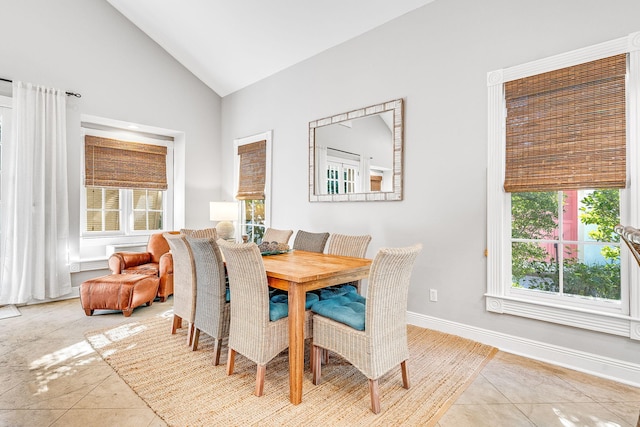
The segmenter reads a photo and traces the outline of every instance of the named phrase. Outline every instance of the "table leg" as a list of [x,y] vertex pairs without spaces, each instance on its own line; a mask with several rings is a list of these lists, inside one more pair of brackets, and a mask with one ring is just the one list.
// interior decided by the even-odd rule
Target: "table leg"
[[302,400],[302,391],[304,368],[304,333],[305,311],[305,292],[295,283],[290,283],[288,293],[289,345],[290,392],[290,401],[294,404],[299,404]]

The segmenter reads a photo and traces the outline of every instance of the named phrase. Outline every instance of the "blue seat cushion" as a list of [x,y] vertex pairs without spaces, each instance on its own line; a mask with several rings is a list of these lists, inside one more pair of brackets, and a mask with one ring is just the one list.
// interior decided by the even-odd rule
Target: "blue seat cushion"
[[[342,296],[337,296],[316,302],[311,309],[313,312],[341,323],[361,331],[365,329],[365,300],[357,294],[349,292]],[[356,301],[354,296],[360,297],[363,301]],[[348,296],[347,294],[353,294]]]
[[225,300],[226,302],[230,302],[230,289],[228,285],[227,284],[225,295]]
[[321,294],[320,299],[325,300],[335,298],[346,298],[352,302],[356,302],[364,304],[366,300],[364,297],[357,293],[354,287],[348,286],[354,290],[348,289],[346,293],[344,289],[330,290],[326,294]]
[[269,313],[270,321],[275,321],[288,316],[288,303],[286,294],[276,294],[271,296],[269,302]]
[[[288,295],[285,293],[281,293],[275,292],[270,295],[269,308],[270,320],[275,321],[288,316]],[[306,294],[306,298],[305,309],[310,309],[314,303],[318,303],[319,299],[318,295],[310,292]]]
[[320,299],[326,299],[338,296],[342,296],[347,293],[352,292],[357,294],[357,290],[354,286],[348,285],[337,285],[339,286],[334,286],[320,289],[319,293],[320,295]]
[[308,292],[306,294],[306,300],[305,309],[308,310],[317,302],[321,299],[320,298],[316,293]]
[[[285,293],[273,292],[269,299],[269,319],[273,322],[289,315],[289,296]],[[315,293],[307,292],[306,296],[305,309],[309,310],[314,304],[321,299]]]

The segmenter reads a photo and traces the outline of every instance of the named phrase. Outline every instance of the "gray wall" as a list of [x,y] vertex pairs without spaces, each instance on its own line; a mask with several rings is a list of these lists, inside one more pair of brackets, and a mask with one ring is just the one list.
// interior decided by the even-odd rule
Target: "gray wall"
[[[80,93],[82,99],[68,98],[68,137],[71,255],[77,256],[80,226],[81,154],[83,143],[80,133],[80,115],[85,114],[184,132],[186,136],[184,189],[176,189],[183,193],[186,206],[185,224],[175,224],[194,228],[211,226],[208,210],[208,202],[220,196],[220,131],[221,101],[219,96],[201,82],[104,0],[0,0],[0,10],[3,18],[0,27],[0,77],[24,81]],[[11,85],[4,83],[0,85],[0,94],[11,94]],[[177,170],[184,170],[184,165],[178,165]]]
[[[272,223],[273,227],[372,235],[368,257],[382,246],[403,246],[422,241],[424,248],[415,268],[410,290],[409,310],[442,319],[598,355],[638,363],[640,343],[623,338],[516,317],[486,312],[483,294],[486,290],[486,246],[487,72],[504,68],[617,38],[640,30],[640,3],[636,0],[561,0],[514,1],[510,0],[439,0],[222,99],[222,130],[223,158],[232,159],[232,139],[273,129]],[[307,129],[310,121],[400,97],[405,98],[405,196],[402,202],[308,203],[308,176]],[[231,189],[234,183],[230,161],[224,164],[224,188]],[[429,288],[438,289],[439,302],[429,302]]]

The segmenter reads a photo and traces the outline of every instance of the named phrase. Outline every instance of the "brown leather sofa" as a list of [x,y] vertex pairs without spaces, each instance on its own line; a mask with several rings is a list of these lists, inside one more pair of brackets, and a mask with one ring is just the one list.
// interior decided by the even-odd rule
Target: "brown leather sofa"
[[[112,254],[108,261],[109,268],[113,274],[142,274],[160,277],[157,295],[161,302],[165,302],[168,297],[173,294],[173,261],[169,246],[162,233],[155,233],[150,236],[147,246],[147,252],[117,252]],[[178,232],[170,232],[173,234],[178,234]]]

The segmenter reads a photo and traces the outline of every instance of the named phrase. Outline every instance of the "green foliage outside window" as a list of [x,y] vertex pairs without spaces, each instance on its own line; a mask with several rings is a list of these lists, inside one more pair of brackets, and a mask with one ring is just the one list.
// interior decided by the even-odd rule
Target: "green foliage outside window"
[[[550,236],[557,227],[558,216],[557,193],[553,192],[541,192],[537,193],[512,193],[512,239],[542,239]],[[547,251],[536,242],[520,242],[512,244],[512,273],[515,284],[519,283],[519,279],[529,276],[534,276],[546,277],[548,268],[547,263],[538,261],[547,258]]]
[[261,243],[265,229],[265,207],[264,200],[244,200],[244,215],[243,234],[248,236],[248,241],[250,242]]
[[[606,244],[619,242],[619,237],[612,229],[619,222],[619,190],[607,189],[589,192],[580,202],[580,222],[585,225],[596,225],[595,229],[589,232],[589,237],[596,242],[603,242],[600,252],[604,261],[589,264],[581,261],[577,253],[578,245],[568,244],[560,248],[561,244],[555,243],[553,252],[548,252],[548,246],[537,242],[512,242],[512,287],[522,287],[525,282],[527,288],[555,293],[560,291],[558,250],[563,250],[562,294],[620,300],[620,247]],[[536,193],[512,193],[512,239],[542,240],[554,241],[559,219],[558,192],[540,192]]]
[[[582,199],[582,203],[580,219],[583,224],[590,224],[597,225],[597,229],[588,233],[593,240],[601,242],[620,242],[620,236],[614,231],[614,227],[620,222],[619,213],[619,190],[597,190]],[[620,253],[620,246],[605,246],[602,251],[602,255],[609,260],[615,260],[619,259]]]

